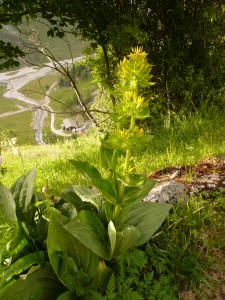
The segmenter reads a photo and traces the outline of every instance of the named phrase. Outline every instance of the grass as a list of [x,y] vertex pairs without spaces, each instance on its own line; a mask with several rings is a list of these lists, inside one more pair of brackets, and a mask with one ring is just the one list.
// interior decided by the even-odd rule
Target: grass
[[[62,87],[56,86],[54,90],[50,93],[51,101],[50,105],[54,111],[59,112],[66,112],[70,114],[74,112],[72,110],[76,111],[80,109],[76,108],[78,107],[78,101],[76,96],[75,93],[71,87]],[[77,84],[79,90],[83,98],[84,102],[84,103],[88,104],[90,102],[91,98],[91,93],[96,90],[96,86],[91,82],[91,78],[87,78],[89,79],[80,79]],[[64,115],[58,114],[59,115],[55,115],[55,127],[60,128],[63,120],[65,117],[65,113]]]
[[55,194],[59,194],[61,190],[66,187],[69,183],[74,184],[78,183],[81,178],[81,176],[77,174],[71,165],[69,164],[68,159],[77,159],[86,160],[88,152],[88,161],[99,167],[99,157],[98,153],[99,145],[99,140],[93,135],[89,136],[83,136],[75,140],[66,138],[56,144],[39,146],[26,145],[18,147],[20,156],[14,154],[11,148],[2,148],[3,167],[6,167],[6,172],[0,181],[9,187],[22,173],[24,173],[35,166],[36,166],[38,175],[36,181],[36,188],[40,191],[43,186],[48,186],[49,191]]
[[18,143],[19,145],[24,144],[35,144],[34,135],[34,131],[32,128],[32,113],[31,111],[27,111],[21,113],[1,118],[0,119],[0,131],[8,131],[13,132],[14,136],[18,138]]
[[18,107],[27,107],[26,104],[18,100],[9,98],[4,98],[3,95],[5,91],[5,87],[4,86],[0,86],[0,114],[7,112],[11,112],[16,111],[20,108]]
[[58,74],[53,74],[55,75],[50,75],[42,77],[38,79],[31,81],[18,90],[26,96],[35,100],[40,101],[41,104],[45,102],[44,101],[45,94],[48,90],[51,85],[57,80],[59,76]]
[[[225,153],[225,142],[224,138],[225,132],[225,115],[223,111],[214,111],[204,116],[199,113],[185,117],[175,118],[173,126],[167,128],[162,125],[152,129],[152,133],[153,137],[151,142],[146,149],[136,154],[135,162],[138,173],[142,173],[147,175],[153,171],[170,166],[175,166],[195,164],[198,161],[210,157],[222,155]],[[96,132],[84,137],[79,137],[76,141],[70,140],[64,144],[54,145],[44,145],[43,148],[48,149],[46,152],[46,159],[44,164],[48,165],[48,159],[52,160],[51,152],[53,152],[50,147],[58,147],[65,160],[68,154],[70,156],[77,155],[92,160],[93,154],[92,148],[96,153],[99,144],[95,142],[93,148],[92,145],[96,136]],[[23,158],[25,165],[29,159],[29,166],[31,161],[29,152],[33,152],[32,157],[33,165],[39,162],[38,156],[38,151],[43,151],[41,146],[31,146],[26,151],[26,146],[20,146],[22,152],[25,151]],[[2,129],[5,122],[4,128],[15,129],[15,126],[9,125],[12,123],[11,119],[16,118],[12,116],[9,120],[5,118],[4,122],[0,120],[0,125]],[[16,164],[15,158],[11,155],[9,150],[7,162],[10,160],[10,165],[16,169],[19,169]],[[27,123],[31,124],[31,112],[24,113]],[[24,115],[20,118],[25,122]],[[67,174],[67,168],[63,171]]]
[[224,125],[225,119],[223,110],[219,110],[214,107],[205,112],[207,113],[199,111],[189,115],[176,115],[171,126],[167,127],[162,123],[156,126],[153,126],[151,132],[153,136],[151,143],[148,147],[144,156],[137,158],[137,163],[141,172],[148,173],[154,170],[163,168],[169,166],[191,165],[207,157],[211,157],[223,155],[225,152],[225,142],[224,138],[225,134],[225,127]]
[[[57,37],[52,38],[52,37],[47,36],[47,32],[49,29],[48,24],[41,19],[34,20],[30,20],[28,25],[27,20],[24,19],[24,22],[18,27],[22,30],[23,34],[19,32],[16,28],[12,26],[8,26],[0,30],[0,37],[3,41],[18,45],[18,44],[24,48],[24,44],[30,44],[28,36],[33,31],[37,33],[42,45],[50,50],[54,55],[57,59],[61,60],[71,58],[71,52],[73,57],[77,57],[82,55],[82,51],[84,47],[88,46],[88,42],[82,41],[79,37],[75,37],[69,33],[65,37],[61,39]],[[49,62],[42,53],[38,54],[28,50],[28,54],[27,56],[29,60],[36,64],[39,64],[45,62]],[[69,47],[67,44],[67,39],[69,42]]]
[[[147,244],[140,248],[147,256],[147,265],[143,268],[134,270],[137,279],[130,287],[128,279],[121,283],[121,277],[115,278],[115,284],[119,283],[118,289],[123,284],[125,289],[131,288],[138,293],[146,289],[146,293],[160,298],[148,298],[152,299],[183,299],[180,292],[192,289],[200,300],[214,299],[213,288],[224,283],[225,245],[224,233],[225,225],[225,210],[224,199],[225,195],[223,191],[209,196],[203,194],[196,197],[190,198],[187,206],[175,206],[166,221],[160,229],[160,234],[154,238]],[[198,161],[210,157],[221,155],[225,153],[225,115],[223,110],[212,108],[206,111],[200,111],[187,115],[175,115],[170,126],[165,126],[163,117],[157,125],[153,124],[151,131],[153,135],[152,141],[144,151],[139,151],[135,161],[137,171],[146,175],[157,169],[161,169],[170,165],[181,165],[194,164]],[[97,131],[93,128],[93,131],[76,139],[65,139],[54,144],[39,146],[19,146],[21,156],[15,156],[10,148],[6,147],[2,149],[3,166],[6,170],[1,179],[2,183],[9,186],[20,176],[33,167],[37,168],[36,188],[39,192],[44,185],[47,189],[49,197],[60,195],[60,191],[70,184],[78,184],[85,183],[81,175],[77,173],[69,163],[69,159],[86,160],[98,168],[104,173],[99,161],[99,150],[100,142]],[[154,278],[148,283],[146,275],[153,271]],[[174,298],[167,298],[161,293],[165,285],[165,293]]]

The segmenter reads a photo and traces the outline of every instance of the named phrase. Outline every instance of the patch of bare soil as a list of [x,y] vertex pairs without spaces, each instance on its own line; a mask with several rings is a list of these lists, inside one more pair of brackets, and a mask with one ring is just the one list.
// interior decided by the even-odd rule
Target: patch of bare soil
[[157,179],[161,181],[168,180],[172,179],[183,183],[187,186],[187,191],[191,194],[196,194],[201,192],[205,192],[209,193],[219,191],[225,188],[225,157],[220,158],[213,158],[198,162],[195,166],[192,165],[176,167],[168,167],[162,170],[156,171],[149,176],[149,178],[153,178]]
[[[225,191],[225,155],[217,158],[210,158],[206,160],[198,162],[195,166],[168,167],[162,170],[156,171],[149,176],[149,178],[154,178],[160,181],[169,180],[175,180],[184,183],[190,195],[197,195],[203,192],[209,195],[219,191]],[[215,258],[214,264],[208,272],[209,277],[211,278],[211,282],[213,282],[213,286],[201,285],[198,291],[196,292],[192,290],[183,292],[179,295],[181,300],[225,300],[225,253],[220,249],[214,249],[210,255]],[[225,203],[225,196],[224,201]]]

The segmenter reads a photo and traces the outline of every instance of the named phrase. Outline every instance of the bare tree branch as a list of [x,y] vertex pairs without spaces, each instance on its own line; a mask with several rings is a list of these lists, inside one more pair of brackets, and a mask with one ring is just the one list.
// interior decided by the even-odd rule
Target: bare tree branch
[[[69,79],[71,85],[77,97],[78,101],[86,115],[94,124],[98,126],[98,123],[92,115],[85,104],[78,88],[75,80],[71,75],[69,69],[69,63],[65,61],[63,63],[56,59],[55,55],[54,55],[50,49],[42,45],[37,32],[36,33],[36,39],[35,41],[35,36],[29,38],[32,42],[32,44],[27,45],[29,44],[23,45],[25,46],[33,51],[44,55],[49,60],[51,64],[45,64],[42,66],[47,67],[48,67],[58,72],[63,76],[64,76]],[[25,60],[30,64],[34,66],[39,66],[39,65],[32,62],[27,59]],[[68,49],[70,49],[71,59],[72,65],[74,62],[74,60],[72,56],[71,48]],[[69,48],[69,43],[67,38],[66,43]]]

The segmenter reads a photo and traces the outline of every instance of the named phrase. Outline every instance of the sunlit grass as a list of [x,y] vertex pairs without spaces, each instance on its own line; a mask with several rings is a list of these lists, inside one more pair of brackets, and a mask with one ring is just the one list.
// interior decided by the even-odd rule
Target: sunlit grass
[[[135,158],[136,172],[148,175],[153,171],[157,170],[170,166],[190,165],[195,164],[200,160],[221,155],[225,153],[225,116],[224,112],[215,110],[206,115],[199,112],[189,116],[177,117],[173,119],[173,125],[167,128],[162,124],[152,128],[152,132],[153,138],[146,149],[139,150]],[[60,137],[43,135],[43,139],[49,142],[51,140],[56,144],[39,146],[20,146],[23,162],[18,157],[14,157],[10,149],[3,153],[5,166],[8,171],[5,175],[4,179],[7,184],[8,181],[12,182],[19,176],[32,167],[37,165],[38,171],[37,185],[40,187],[47,180],[53,191],[59,191],[61,187],[67,184],[81,179],[71,167],[67,159],[76,159],[87,160],[91,163],[100,167],[99,156],[99,142],[97,130],[85,136],[79,137],[76,140]],[[29,130],[18,125],[21,132],[24,137],[28,135],[24,131]],[[7,124],[12,130],[16,128],[10,127],[10,119]],[[45,122],[49,124],[49,117]],[[19,125],[23,121],[17,121]],[[0,119],[0,128],[2,124]],[[31,133],[30,139],[33,138]]]
[[26,104],[21,101],[15,99],[7,98],[3,97],[4,91],[5,93],[5,88],[4,86],[0,86],[0,114],[7,112],[10,112],[19,110],[19,107],[27,107]]
[[163,168],[169,166],[194,165],[200,160],[210,157],[220,156],[225,153],[225,113],[214,108],[210,110],[207,113],[199,111],[193,114],[188,115],[175,116],[173,122],[168,128],[163,125],[163,119],[161,126],[153,127],[152,132],[153,137],[151,142],[144,153],[139,153],[137,160],[137,163],[141,171],[148,174],[154,170]]
[[18,143],[21,144],[35,144],[34,133],[34,131],[32,127],[32,121],[33,115],[31,111],[27,111],[25,112],[24,112],[9,116],[1,118],[0,119],[0,131],[11,131],[14,135],[14,136],[18,138]]
[[91,163],[100,168],[99,161],[99,155],[98,151],[99,147],[99,140],[93,135],[87,136],[85,135],[76,140],[71,139],[64,142],[59,142],[58,144],[35,146],[19,146],[18,148],[20,155],[14,155],[14,154],[11,148],[3,148],[2,151],[3,165],[6,169],[6,173],[1,179],[2,183],[9,186],[20,176],[35,166],[37,170],[36,186],[39,191],[43,186],[47,186],[49,190],[53,193],[59,194],[62,188],[65,188],[69,184],[78,184],[82,179],[81,175],[78,174],[69,162],[69,159],[87,160]]
[[[58,112],[56,113],[65,112],[62,114],[56,114],[55,117],[55,127],[60,128],[63,120],[67,115],[67,114],[71,115],[75,115],[75,112],[81,110],[77,107],[79,107],[79,103],[76,96],[75,92],[72,87],[59,87],[58,84],[50,94],[51,100],[50,106],[52,107],[53,111]],[[91,78],[89,78],[84,80],[80,79],[77,83],[78,88],[83,100],[86,105],[90,102],[92,98],[91,93],[95,91],[96,89],[96,85],[91,82]]]
[[44,98],[46,93],[52,84],[58,79],[59,75],[57,74],[52,74],[54,75],[50,75],[39,78],[35,80],[31,81],[25,85],[20,89],[19,88],[19,92],[23,93],[25,96],[31,98],[40,102],[41,104],[44,103]]

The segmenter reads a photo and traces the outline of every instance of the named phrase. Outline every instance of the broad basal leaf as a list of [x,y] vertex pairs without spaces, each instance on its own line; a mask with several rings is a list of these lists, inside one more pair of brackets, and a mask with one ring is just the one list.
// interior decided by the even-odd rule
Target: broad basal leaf
[[138,229],[131,225],[124,225],[122,229],[118,230],[117,228],[116,237],[116,244],[115,249],[113,255],[113,257],[115,257],[124,253],[129,249],[133,247],[136,244],[140,237],[140,233]]
[[[105,292],[106,287],[108,283],[109,279],[112,274],[113,270],[105,264],[106,263],[102,260],[103,261],[99,261],[99,266],[98,271],[92,281],[90,285],[90,289],[91,288],[95,290],[98,290],[102,292]],[[94,298],[90,297],[86,299],[96,299]],[[96,300],[99,299],[98,297]]]
[[127,215],[123,220],[124,224],[129,224],[133,226],[140,231],[140,236],[138,240],[136,241],[135,246],[141,245],[142,244],[149,240],[153,234],[157,231],[168,214],[170,209],[171,209],[172,205],[164,203],[158,203],[142,202],[134,205],[130,210]]
[[92,181],[93,185],[99,190],[104,198],[104,200],[113,204],[116,204],[117,200],[117,191],[115,187],[110,180],[106,179],[98,179],[100,180],[96,180]]
[[8,268],[5,272],[0,281],[0,289],[6,285],[13,277],[18,275],[25,271],[33,265],[36,264],[43,265],[45,258],[45,253],[42,251],[36,251],[38,252],[30,253],[20,258],[16,261],[10,266]]
[[33,196],[33,192],[34,180],[36,176],[36,172],[35,168],[34,168],[24,175],[17,179],[11,187],[10,190],[16,203],[16,210],[22,212],[26,211],[31,202]]
[[84,245],[89,249],[95,254],[100,257],[105,259],[109,259],[109,255],[108,246],[105,238],[106,234],[105,229],[102,223],[98,217],[94,212],[88,211],[81,211],[78,215],[63,227],[64,228]]
[[11,192],[1,183],[0,184],[0,217],[4,219],[7,222],[13,222],[17,221],[16,210],[16,205],[13,197]]
[[15,300],[29,300],[33,299],[42,300],[53,300],[65,290],[65,288],[60,282],[54,273],[50,265],[45,265],[35,272],[29,275],[25,280],[19,279],[9,287],[5,289],[0,289],[0,299]]
[[83,202],[82,200],[77,194],[75,190],[73,185],[69,185],[69,187],[68,188],[63,190],[61,194],[63,200],[64,200],[74,206],[78,212],[81,210],[92,210],[93,208],[92,204],[89,202]]
[[58,296],[56,300],[72,300],[76,299],[76,292],[72,291],[66,291],[64,292],[60,295]]
[[101,179],[102,177],[99,171],[93,166],[86,162],[71,160],[70,161],[70,162],[85,178],[90,181],[92,180]]
[[83,202],[90,203],[91,203],[98,211],[101,203],[101,201],[99,195],[95,190],[88,187],[87,186],[73,185],[72,188],[73,190],[79,197]]
[[124,194],[122,200],[122,202],[125,202],[125,206],[128,203],[133,203],[138,202],[144,199],[155,185],[157,181],[153,179],[145,179],[143,185],[142,185],[139,187],[133,187],[127,186],[125,189]]
[[88,274],[91,279],[97,271],[98,267],[98,257],[76,238],[63,228],[63,220],[60,212],[52,208],[50,211],[50,219],[47,239],[48,253],[51,264],[55,272],[62,282],[67,285],[63,278],[60,277],[60,273],[62,261],[58,254],[66,253],[67,256],[72,258],[78,268],[82,268]]

